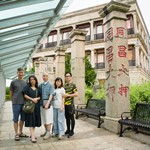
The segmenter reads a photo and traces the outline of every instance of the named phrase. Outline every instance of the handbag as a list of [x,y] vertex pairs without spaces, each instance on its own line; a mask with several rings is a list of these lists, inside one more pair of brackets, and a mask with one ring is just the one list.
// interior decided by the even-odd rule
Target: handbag
[[[35,103],[32,101],[27,99],[24,104],[22,110],[26,113],[33,113],[35,108]],[[37,89],[36,91],[36,98],[37,96]]]

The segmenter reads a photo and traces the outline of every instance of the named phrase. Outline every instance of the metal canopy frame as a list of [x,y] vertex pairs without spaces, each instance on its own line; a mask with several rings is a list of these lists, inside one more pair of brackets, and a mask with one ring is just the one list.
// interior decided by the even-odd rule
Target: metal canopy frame
[[[53,28],[64,12],[69,6],[72,1],[73,0],[4,0],[0,2],[0,14],[2,14],[6,13],[6,17],[5,15],[0,15],[0,69],[2,69],[6,78],[13,78],[16,74],[16,69],[19,67],[25,67],[27,64],[31,59],[32,54],[36,52],[40,45],[40,41],[47,37],[49,33]],[[13,13],[17,10],[21,13]],[[26,7],[27,11],[20,11],[25,9]]]

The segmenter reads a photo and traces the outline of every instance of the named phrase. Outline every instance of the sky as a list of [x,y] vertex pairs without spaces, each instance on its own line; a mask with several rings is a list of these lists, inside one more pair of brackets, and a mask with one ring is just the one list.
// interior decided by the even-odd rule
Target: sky
[[[70,6],[65,13],[71,12],[74,11],[79,10],[90,7],[98,5],[112,1],[110,0],[73,0],[73,1]],[[147,28],[150,34],[150,26],[149,13],[150,15],[149,11],[150,13],[149,7],[148,0],[137,0],[138,3],[142,14],[146,24]],[[10,80],[7,80],[6,83],[7,86],[11,85],[10,84]],[[2,13],[1,12],[0,19],[3,19],[1,18],[5,16],[3,15],[2,14]],[[40,4],[40,6],[42,10],[42,6]],[[7,15],[9,15],[8,12]]]

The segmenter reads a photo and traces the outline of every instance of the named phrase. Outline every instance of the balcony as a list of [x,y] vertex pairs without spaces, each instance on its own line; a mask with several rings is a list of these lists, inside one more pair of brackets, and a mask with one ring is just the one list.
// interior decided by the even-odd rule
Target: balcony
[[60,40],[60,45],[66,45],[71,43],[71,39],[67,39],[63,40]]
[[53,42],[47,43],[45,45],[45,48],[51,47],[55,47],[57,45],[57,41]]
[[129,66],[135,66],[135,60],[128,60],[129,64]]
[[134,34],[134,28],[131,28],[127,29],[127,34],[129,35]]
[[94,40],[100,39],[104,39],[104,33],[100,33],[98,34],[94,34]]
[[90,37],[92,36],[88,35],[85,37],[86,41],[90,41]]
[[101,69],[105,68],[105,62],[100,62],[102,63],[95,63],[95,69]]

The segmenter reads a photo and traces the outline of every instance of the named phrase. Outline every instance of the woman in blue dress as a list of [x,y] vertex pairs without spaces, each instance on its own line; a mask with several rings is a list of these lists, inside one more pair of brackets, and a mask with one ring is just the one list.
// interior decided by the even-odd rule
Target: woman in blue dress
[[35,108],[33,113],[25,113],[25,127],[29,127],[31,138],[31,142],[36,143],[35,132],[35,127],[39,127],[41,126],[41,122],[40,107],[40,90],[38,88],[38,83],[37,78],[33,75],[32,74],[29,78],[29,82],[27,86],[25,87],[23,91],[25,98],[34,102],[35,104]]

